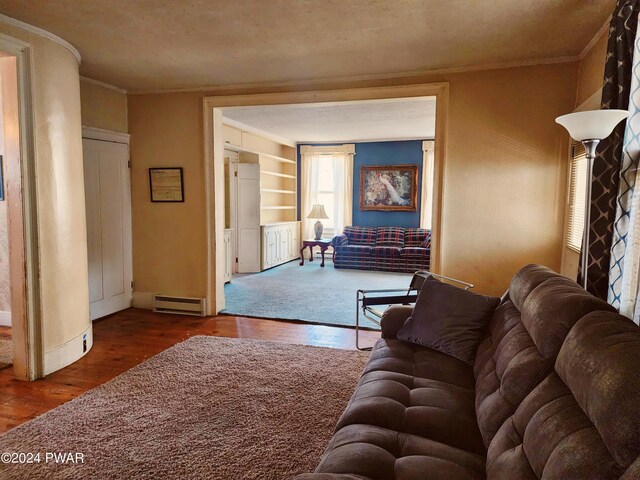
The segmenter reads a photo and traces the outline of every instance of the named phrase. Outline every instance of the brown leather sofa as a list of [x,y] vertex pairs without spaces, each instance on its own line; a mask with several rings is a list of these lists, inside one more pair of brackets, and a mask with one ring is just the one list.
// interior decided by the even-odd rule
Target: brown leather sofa
[[507,296],[496,310],[472,366],[437,351],[395,339],[397,332],[411,312],[411,307],[396,306],[387,311],[382,322],[382,337],[376,344],[363,374],[315,473],[300,475],[297,480],[373,480],[556,479],[569,480],[640,479],[640,327],[569,280],[542,266],[530,265],[515,274]]

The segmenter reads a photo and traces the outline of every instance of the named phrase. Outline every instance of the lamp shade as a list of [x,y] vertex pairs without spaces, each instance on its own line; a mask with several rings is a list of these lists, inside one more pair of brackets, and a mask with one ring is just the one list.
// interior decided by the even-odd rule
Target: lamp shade
[[607,109],[601,110],[593,110],[570,113],[556,118],[556,122],[566,128],[572,138],[578,141],[589,140],[601,140],[609,136],[617,125],[628,116],[628,112],[624,110]]
[[307,217],[307,218],[312,219],[327,219],[329,218],[326,213],[324,207],[324,205],[318,204],[315,205],[314,204],[312,210]]

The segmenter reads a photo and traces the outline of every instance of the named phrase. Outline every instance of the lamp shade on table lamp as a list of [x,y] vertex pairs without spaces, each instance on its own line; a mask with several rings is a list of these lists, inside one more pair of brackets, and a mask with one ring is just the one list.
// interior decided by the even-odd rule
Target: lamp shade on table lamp
[[320,204],[315,204],[306,218],[313,219],[317,219],[317,221],[314,225],[315,240],[320,240],[322,236],[323,230],[323,226],[320,220],[329,218],[324,209],[324,205]]
[[570,113],[556,118],[556,122],[566,128],[573,140],[581,141],[585,148],[587,163],[587,173],[585,195],[585,204],[584,227],[581,265],[583,285],[586,291],[588,284],[588,256],[591,200],[591,188],[593,172],[593,162],[595,158],[596,148],[600,140],[607,138],[618,124],[628,116],[627,110],[605,109]]

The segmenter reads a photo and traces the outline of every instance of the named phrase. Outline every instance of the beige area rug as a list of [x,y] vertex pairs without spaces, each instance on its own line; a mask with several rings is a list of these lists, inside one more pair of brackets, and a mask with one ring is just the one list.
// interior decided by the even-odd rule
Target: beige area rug
[[[167,350],[82,396],[0,436],[0,452],[40,453],[40,463],[28,465],[0,464],[0,479],[235,479],[287,479],[299,473],[313,471],[332,434],[333,429],[351,395],[369,354],[361,352],[247,340],[200,336],[192,338]],[[84,455],[84,463],[45,463],[47,452],[77,452]]]
[[0,369],[7,368],[13,364],[13,344],[12,340],[6,340],[2,339],[0,342]]

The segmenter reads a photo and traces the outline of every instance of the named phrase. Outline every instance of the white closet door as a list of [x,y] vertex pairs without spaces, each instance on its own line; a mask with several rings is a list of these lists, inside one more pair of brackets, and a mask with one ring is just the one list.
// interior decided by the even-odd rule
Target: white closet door
[[130,174],[128,166],[128,145],[111,142],[83,139],[84,170],[89,270],[90,319],[93,320],[130,307],[132,299],[132,248]]
[[237,199],[238,265],[238,273],[260,272],[260,170],[259,164],[252,164],[238,163]]

